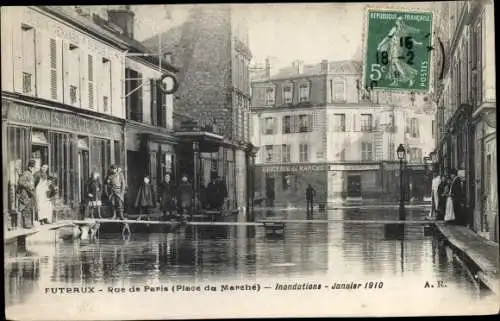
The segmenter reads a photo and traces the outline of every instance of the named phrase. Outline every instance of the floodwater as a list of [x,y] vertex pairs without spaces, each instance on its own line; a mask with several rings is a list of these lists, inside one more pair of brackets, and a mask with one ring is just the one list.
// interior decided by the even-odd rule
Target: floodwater
[[[54,233],[50,241],[30,241],[25,251],[7,248],[4,274],[7,316],[43,319],[106,319],[185,317],[345,315],[426,315],[480,314],[498,312],[498,298],[475,281],[471,273],[437,235],[423,225],[406,224],[403,234],[389,233],[385,225],[376,220],[397,220],[397,208],[355,208],[315,213],[311,221],[287,223],[282,233],[269,234],[263,226],[247,225],[185,226],[172,233],[134,234],[127,240],[120,235],[102,235],[96,243],[60,239],[62,232]],[[277,210],[257,213],[256,218],[280,218],[294,220],[306,220],[305,211]],[[57,295],[58,287],[94,288],[95,293]],[[407,220],[422,220],[428,210],[416,208],[407,210]],[[248,291],[221,292],[222,284],[249,285]],[[297,283],[323,286],[315,290],[280,290]],[[336,289],[352,282],[359,284],[357,289]],[[217,292],[209,293],[207,285],[216,288]],[[109,313],[107,318],[102,312],[104,308]],[[130,294],[130,288],[140,290]],[[153,293],[150,288],[159,288]]]

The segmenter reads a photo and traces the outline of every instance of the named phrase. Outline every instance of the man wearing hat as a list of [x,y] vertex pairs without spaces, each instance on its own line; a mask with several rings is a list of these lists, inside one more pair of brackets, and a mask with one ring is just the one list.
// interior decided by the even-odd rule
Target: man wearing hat
[[33,173],[35,172],[35,168],[36,164],[35,160],[29,160],[27,168],[20,176],[18,182],[17,190],[18,200],[18,209],[21,213],[22,225],[23,228],[33,228],[33,215],[36,204],[36,198]]
[[117,166],[113,164],[110,168],[110,174],[106,180],[106,184],[107,194],[112,207],[113,213],[112,219],[116,219],[116,213],[119,212],[120,219],[124,220],[124,204],[125,182],[123,176],[119,172]]

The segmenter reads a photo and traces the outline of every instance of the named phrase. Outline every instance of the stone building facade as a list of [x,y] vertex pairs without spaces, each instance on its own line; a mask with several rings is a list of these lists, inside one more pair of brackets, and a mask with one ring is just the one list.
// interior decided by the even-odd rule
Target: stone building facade
[[494,33],[489,31],[494,30],[494,12],[493,3],[488,1],[457,1],[437,3],[434,9],[436,13],[434,42],[443,47],[444,57],[441,50],[434,50],[435,70],[434,81],[434,101],[437,107],[436,119],[438,136],[436,141],[439,167],[444,174],[451,168],[455,168],[463,178],[466,197],[467,224],[484,237],[498,242],[498,207],[496,165],[496,95]]
[[248,68],[251,57],[248,42],[248,34],[244,12],[234,5],[214,6],[197,5],[191,9],[190,15],[186,22],[161,34],[145,40],[142,44],[156,52],[161,45],[161,50],[175,66],[179,67],[178,79],[179,89],[175,96],[175,114],[188,116],[198,124],[198,129],[209,126],[223,141],[218,151],[200,151],[201,164],[199,169],[203,171],[199,184],[204,187],[208,182],[209,171],[217,171],[226,181],[231,207],[243,210],[247,207],[250,196],[248,192],[250,167],[252,163],[252,150],[248,135],[249,129],[250,86]]
[[[316,189],[319,202],[343,202],[349,199],[371,199],[393,201],[399,199],[399,162],[396,158],[396,149],[399,144],[404,144],[407,150],[406,173],[409,197],[421,198],[430,193],[429,173],[424,164],[424,157],[434,150],[434,114],[433,107],[428,98],[422,95],[379,92],[368,92],[360,87],[361,65],[358,61],[344,61],[330,62],[325,60],[318,64],[302,65],[300,61],[293,62],[293,67],[283,69],[274,75],[264,72],[269,78],[252,81],[252,142],[260,148],[257,158],[257,166],[261,184],[257,187],[263,196],[274,194],[276,202],[283,201],[299,204],[305,201],[305,189],[309,183]],[[265,69],[271,68],[268,62]]]

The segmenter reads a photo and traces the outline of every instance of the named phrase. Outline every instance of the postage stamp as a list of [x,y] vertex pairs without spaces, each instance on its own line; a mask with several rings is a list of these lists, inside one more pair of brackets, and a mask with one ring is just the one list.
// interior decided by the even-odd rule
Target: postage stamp
[[385,10],[367,10],[367,23],[364,64],[365,71],[364,76],[365,87],[372,89],[414,91],[425,92],[429,90],[430,68],[430,61],[432,46],[432,12],[389,11]]

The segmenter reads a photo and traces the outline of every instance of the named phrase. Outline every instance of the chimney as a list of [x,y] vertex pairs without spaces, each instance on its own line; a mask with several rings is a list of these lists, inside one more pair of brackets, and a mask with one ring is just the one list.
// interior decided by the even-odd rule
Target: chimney
[[124,9],[112,9],[107,11],[108,15],[108,21],[116,25],[122,29],[124,34],[130,38],[134,39],[134,19],[135,15],[133,11],[130,10],[130,6],[126,5]]
[[320,64],[320,69],[321,73],[328,73],[328,60],[322,60]]
[[271,59],[267,58],[265,60],[265,77],[266,79],[270,79],[271,77],[271,67],[270,60]]
[[297,74],[301,74],[303,71],[303,61],[299,60],[294,60],[296,61],[292,62],[292,65],[295,70]]

